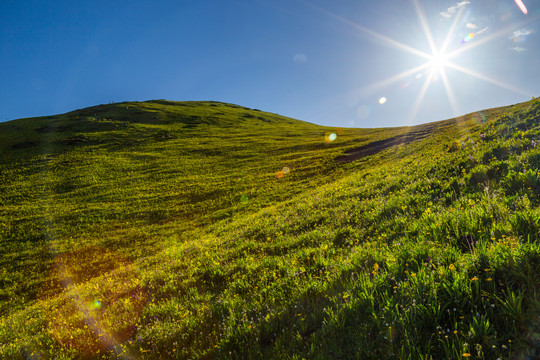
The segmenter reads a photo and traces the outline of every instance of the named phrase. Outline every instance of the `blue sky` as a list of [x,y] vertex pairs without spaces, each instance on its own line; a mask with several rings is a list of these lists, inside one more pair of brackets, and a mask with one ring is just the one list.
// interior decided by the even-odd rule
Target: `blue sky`
[[0,5],[0,121],[61,113],[84,107],[111,102],[154,99],[223,101],[272,112],[323,125],[365,127],[398,126],[429,122],[488,108],[521,102],[540,95],[540,0],[521,0],[528,13],[518,7],[519,0],[373,0],[269,0],[143,1],[1,0]]

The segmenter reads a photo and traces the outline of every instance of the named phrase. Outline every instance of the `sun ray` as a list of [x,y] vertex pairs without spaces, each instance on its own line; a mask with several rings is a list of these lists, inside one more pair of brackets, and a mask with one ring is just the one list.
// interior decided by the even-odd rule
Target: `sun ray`
[[493,84],[505,89],[527,96],[531,96],[531,94],[523,90],[513,86],[504,83],[498,80],[489,77],[474,71],[453,63],[448,62],[447,66],[455,69],[464,73],[482,80]]
[[419,94],[417,97],[415,102],[409,113],[408,118],[408,123],[410,123],[414,121],[414,117],[415,117],[419,109],[423,99],[424,98],[428,88],[433,79],[433,73],[429,73],[427,77]]
[[445,39],[442,46],[440,50],[442,53],[446,53],[446,51],[450,43],[450,41],[455,32],[457,25],[461,19],[462,15],[464,11],[464,7],[460,7],[458,14],[455,16],[450,28],[446,35]]
[[423,64],[413,68],[409,69],[385,79],[369,85],[363,87],[362,90],[367,93],[372,93],[386,87],[391,85],[409,76],[419,72],[428,68],[430,64],[427,62]]
[[419,5],[417,0],[413,0],[416,12],[420,22],[429,44],[432,53],[438,52],[437,51],[431,31],[428,24],[427,25],[427,20],[423,11]]
[[332,99],[327,102],[335,105],[336,104],[345,104],[352,100],[362,97],[370,96],[379,91],[399,81],[428,68],[429,65],[426,61],[426,63],[392,76],[388,78],[357,89],[346,92]]
[[419,56],[423,58],[428,59],[430,55],[424,52],[393,39],[374,31],[364,27],[352,21],[331,12],[309,2],[305,2],[305,4],[341,22],[365,33],[372,36],[372,37],[381,41],[388,46],[407,52],[411,54]]
[[441,73],[441,77],[451,106],[453,113],[454,116],[456,116],[460,113],[458,104],[455,96],[453,92],[447,76],[446,73],[445,69],[442,69]]

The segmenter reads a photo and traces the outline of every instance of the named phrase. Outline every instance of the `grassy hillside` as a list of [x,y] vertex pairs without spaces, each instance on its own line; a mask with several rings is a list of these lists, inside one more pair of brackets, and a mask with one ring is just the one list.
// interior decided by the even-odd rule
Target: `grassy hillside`
[[540,101],[535,100],[514,106],[488,110],[459,118],[415,127],[375,129],[332,129],[234,105],[212,102],[133,102],[98,106],[55,116],[18,120],[0,124],[0,355],[6,358],[125,358],[129,359],[288,358],[442,359],[467,357],[485,359],[538,357],[539,320],[540,154]]

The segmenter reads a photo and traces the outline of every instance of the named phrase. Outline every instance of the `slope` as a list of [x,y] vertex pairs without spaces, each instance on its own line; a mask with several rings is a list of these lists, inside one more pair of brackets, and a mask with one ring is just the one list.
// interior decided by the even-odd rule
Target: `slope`
[[538,172],[540,155],[536,146],[540,103],[536,101],[411,128],[379,129],[329,129],[230,104],[152,102],[104,105],[49,118],[26,119],[2,125],[2,284],[2,319],[0,335],[4,357],[23,357],[252,358],[269,357],[350,358],[462,357],[472,354],[487,358],[531,353],[538,330]]
[[[153,244],[158,236],[160,243],[169,236],[176,237],[188,231],[230,217],[237,212],[254,211],[300,191],[311,183],[324,181],[318,175],[332,173],[331,154],[321,150],[338,147],[324,142],[326,129],[310,124],[236,106],[216,103],[177,103],[154,101],[99,106],[51,117],[20,120],[1,124],[2,164],[2,212],[3,268],[8,269],[11,279],[4,280],[2,299],[13,298],[8,308],[34,298],[53,260],[50,255],[85,246],[95,245],[136,252],[123,255],[133,259],[159,248]],[[290,170],[279,179],[275,174],[286,167]]]

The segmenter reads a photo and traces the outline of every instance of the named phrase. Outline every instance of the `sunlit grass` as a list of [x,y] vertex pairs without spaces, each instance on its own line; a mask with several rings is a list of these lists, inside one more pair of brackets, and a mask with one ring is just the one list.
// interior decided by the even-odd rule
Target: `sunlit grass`
[[535,144],[539,138],[540,102],[536,101],[413,128],[377,129],[330,129],[236,106],[217,103],[175,103],[163,102],[113,104],[47,118],[21,120],[1,125],[1,212],[0,235],[2,240],[0,352],[6,358],[289,358],[511,358],[534,356],[540,307],[537,292],[540,257],[539,239],[540,151]]

